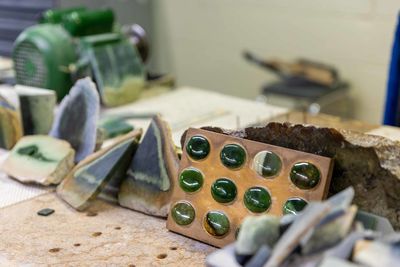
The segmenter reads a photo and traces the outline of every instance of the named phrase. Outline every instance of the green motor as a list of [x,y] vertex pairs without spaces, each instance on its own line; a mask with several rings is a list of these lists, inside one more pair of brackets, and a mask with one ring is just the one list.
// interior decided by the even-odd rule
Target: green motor
[[16,81],[19,84],[35,87],[51,89],[56,91],[57,99],[61,100],[67,93],[77,78],[90,75],[97,84],[103,104],[111,106],[123,104],[128,101],[133,101],[137,96],[136,92],[143,87],[145,77],[143,65],[136,47],[129,43],[128,37],[119,31],[114,31],[114,13],[109,9],[93,11],[82,8],[72,8],[60,10],[49,10],[42,14],[41,23],[28,28],[18,36],[14,44],[13,57]]
[[13,57],[16,81],[19,84],[35,87],[51,89],[55,91],[59,101],[67,94],[73,83],[69,69],[70,65],[78,60],[73,40],[69,34],[62,26],[54,24],[40,24],[27,29],[19,36],[15,42],[13,52]]

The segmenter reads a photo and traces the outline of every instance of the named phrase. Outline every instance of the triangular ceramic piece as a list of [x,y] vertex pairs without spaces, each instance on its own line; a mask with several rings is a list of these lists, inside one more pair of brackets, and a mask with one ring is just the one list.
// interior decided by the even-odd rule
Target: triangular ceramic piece
[[74,166],[74,151],[68,142],[47,136],[39,135],[34,135],[21,138],[10,153],[8,157],[1,168],[10,176],[24,183],[35,183],[44,185],[59,184]]
[[115,179],[116,174],[121,174],[121,169],[127,169],[132,158],[132,155],[136,149],[141,135],[141,131],[137,130],[120,137],[111,145],[91,155],[79,163],[66,178],[57,188],[58,195],[70,205],[77,210],[84,210],[90,203],[90,201],[97,197],[97,196],[110,180]]
[[119,194],[119,201],[120,205],[131,209],[136,210],[152,215],[166,217],[168,212],[172,193],[172,184],[178,173],[179,161],[172,138],[169,126],[159,116],[155,116],[152,121],[147,131],[134,156],[127,173],[127,177],[122,183]]
[[51,130],[49,134],[54,137],[68,141],[75,150],[76,151],[75,160],[77,163],[95,151],[96,141],[96,128],[99,115],[100,103],[99,96],[95,85],[90,78],[79,79],[71,89],[69,93],[61,102]]

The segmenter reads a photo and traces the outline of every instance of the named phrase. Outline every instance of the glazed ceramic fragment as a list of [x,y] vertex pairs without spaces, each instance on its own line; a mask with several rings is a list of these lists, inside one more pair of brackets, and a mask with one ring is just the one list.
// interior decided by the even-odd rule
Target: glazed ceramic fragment
[[113,179],[121,179],[124,177],[115,177],[124,173],[128,167],[133,154],[137,146],[138,140],[140,139],[141,131],[135,131],[117,139],[114,144],[103,149],[91,155],[79,163],[66,178],[57,188],[57,194],[65,201],[74,208],[78,210],[83,210],[88,207],[90,201],[97,197],[97,196],[109,181]]
[[258,250],[254,256],[252,256],[250,260],[246,262],[245,267],[260,267],[264,265],[267,261],[269,258],[271,254],[271,249],[270,247],[266,245],[262,245]]
[[362,211],[358,211],[356,217],[356,221],[361,222],[364,228],[367,229],[374,230],[381,233],[386,234],[390,234],[394,233],[394,230],[388,219],[374,214]]
[[331,209],[330,205],[325,203],[310,203],[300,217],[299,215],[292,225],[281,237],[274,247],[272,251],[271,256],[265,266],[266,267],[276,267],[280,266],[299,244],[304,235],[311,229],[317,225],[329,212]]
[[127,177],[122,183],[119,194],[119,201],[120,205],[125,207],[152,215],[166,217],[168,212],[172,194],[172,184],[178,176],[179,161],[168,125],[159,116],[155,116],[151,122],[149,127],[133,158],[127,173]]
[[241,267],[241,265],[236,261],[235,256],[235,246],[236,245],[232,244],[225,247],[214,252],[207,256],[206,261],[206,263],[205,263],[207,267],[227,267],[225,266],[234,267]]
[[17,92],[21,106],[21,111],[24,131],[24,135],[41,134],[48,134],[51,128],[53,122],[54,116],[54,110],[56,103],[56,95],[54,91],[45,89],[38,88],[19,85],[15,85],[15,91]]
[[350,262],[345,260],[332,257],[327,257],[329,258],[324,258],[320,264],[319,263],[318,267],[361,267],[361,266]]
[[400,245],[392,245],[381,242],[375,241],[360,240],[355,244],[352,260],[357,263],[370,267],[391,267],[398,266],[400,259]]
[[22,122],[20,112],[20,104],[16,92],[11,88],[2,89],[0,91],[0,148],[11,149],[22,136],[23,135]]
[[241,226],[240,230],[235,246],[237,254],[252,255],[256,253],[262,245],[266,245],[270,247],[273,247],[279,238],[280,219],[277,217],[269,215],[256,216],[258,217],[252,216],[246,217]]
[[112,117],[110,118],[106,118],[101,120],[98,127],[104,131],[104,138],[107,139],[113,138],[127,133],[133,130],[133,126],[126,122],[123,118],[116,117]]
[[68,142],[50,137],[50,136],[37,135],[22,137],[11,151],[2,168],[8,175],[24,183],[35,183],[44,185],[59,184],[74,166],[74,151]]
[[331,247],[339,242],[347,236],[353,224],[357,209],[355,206],[352,206],[342,214],[321,226],[315,228],[310,238],[306,238],[302,246],[302,253],[306,255],[308,254],[315,253],[327,248]]
[[95,85],[89,77],[78,80],[72,88],[67,96],[61,102],[58,110],[51,130],[49,134],[54,137],[68,141],[75,150],[76,151],[75,160],[77,163],[95,151],[96,141],[96,130],[99,114],[100,102],[98,93]]

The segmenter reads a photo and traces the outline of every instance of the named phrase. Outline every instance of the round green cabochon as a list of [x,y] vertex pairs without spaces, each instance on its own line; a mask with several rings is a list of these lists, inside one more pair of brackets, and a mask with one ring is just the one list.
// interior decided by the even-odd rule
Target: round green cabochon
[[199,160],[203,159],[207,157],[210,151],[210,145],[208,141],[205,137],[201,136],[192,136],[188,142],[186,148],[186,150],[188,154],[192,159]]
[[246,153],[242,147],[236,144],[228,144],[226,145],[225,145],[220,154],[220,158],[223,165],[229,168],[234,169],[241,167],[244,163],[246,159]]

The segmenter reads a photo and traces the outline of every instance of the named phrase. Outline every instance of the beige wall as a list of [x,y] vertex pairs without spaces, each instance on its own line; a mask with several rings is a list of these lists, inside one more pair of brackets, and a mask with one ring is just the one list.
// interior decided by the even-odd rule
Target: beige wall
[[385,94],[389,58],[397,12],[400,8],[400,1],[396,0],[223,0],[154,0],[155,35],[152,40],[155,45],[154,55],[159,70],[170,71],[177,75],[179,85],[190,85],[240,96],[251,98],[256,96],[261,85],[274,77],[257,68],[245,63],[240,54],[246,48],[265,56],[271,56],[289,60],[302,57],[329,62],[337,66],[345,78],[353,84],[351,95],[354,99],[355,118],[376,123],[381,121]]

